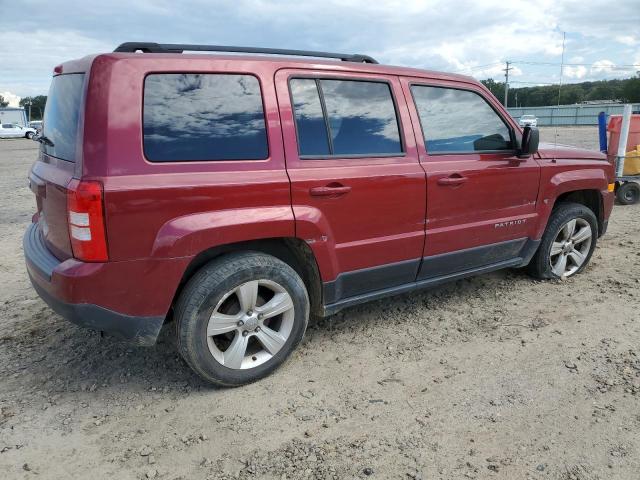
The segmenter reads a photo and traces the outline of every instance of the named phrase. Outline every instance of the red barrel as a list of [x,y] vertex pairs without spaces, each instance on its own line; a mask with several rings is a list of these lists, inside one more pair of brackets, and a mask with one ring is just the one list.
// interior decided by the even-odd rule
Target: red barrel
[[[608,150],[608,155],[616,157],[617,153],[622,125],[622,115],[611,115],[609,121],[607,129],[609,133]],[[638,145],[640,145],[640,115],[632,115],[630,125],[626,151],[635,150]]]

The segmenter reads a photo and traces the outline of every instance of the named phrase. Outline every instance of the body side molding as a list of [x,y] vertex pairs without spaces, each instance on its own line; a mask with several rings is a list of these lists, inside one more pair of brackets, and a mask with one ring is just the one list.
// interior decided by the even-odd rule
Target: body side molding
[[[341,274],[336,281],[323,283],[324,299],[323,315],[330,316],[345,308],[370,301],[434,286],[464,278],[505,268],[526,266],[537,250],[541,240],[520,239],[511,241],[454,252],[423,259],[423,265],[431,263],[435,269],[430,275],[400,284],[389,283],[385,286],[380,286],[384,277],[394,270],[399,274],[395,276],[389,275],[395,281],[408,273],[417,260],[413,260]],[[475,266],[460,269],[465,259]],[[377,285],[381,288],[366,290],[367,285]],[[362,291],[340,298],[338,294]],[[509,258],[503,258],[510,252],[516,253]],[[373,274],[373,282],[365,276]],[[340,281],[347,285],[333,285]],[[450,270],[446,271],[447,262],[450,266]],[[473,260],[475,254],[477,259]]]

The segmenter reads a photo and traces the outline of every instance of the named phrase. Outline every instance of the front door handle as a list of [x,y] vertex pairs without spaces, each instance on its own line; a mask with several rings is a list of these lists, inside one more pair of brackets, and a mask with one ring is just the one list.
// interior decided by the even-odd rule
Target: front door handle
[[351,187],[342,185],[342,184],[333,183],[325,186],[316,187],[312,187],[309,191],[312,196],[317,196],[334,197],[343,195],[348,193],[351,191]]
[[447,186],[457,186],[462,184],[466,182],[468,178],[455,173],[454,175],[447,177],[440,178],[436,181],[438,185]]

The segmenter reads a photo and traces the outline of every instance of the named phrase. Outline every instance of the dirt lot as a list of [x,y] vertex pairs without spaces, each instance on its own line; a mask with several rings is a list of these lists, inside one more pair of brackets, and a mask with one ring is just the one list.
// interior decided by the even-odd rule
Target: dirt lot
[[[589,268],[580,276],[563,282],[537,282],[518,271],[504,271],[465,280],[436,289],[352,308],[311,327],[302,345],[289,362],[273,376],[246,388],[215,390],[202,383],[179,358],[168,327],[155,348],[134,348],[69,324],[49,310],[30,287],[23,266],[21,237],[35,205],[26,183],[27,171],[35,155],[34,143],[24,140],[0,141],[0,478],[96,478],[138,479],[273,478],[560,479],[564,480],[637,479],[640,465],[640,207],[615,207],[608,233],[601,241]],[[595,145],[593,129],[563,129],[558,142]],[[543,130],[543,137],[553,140],[553,131]]]

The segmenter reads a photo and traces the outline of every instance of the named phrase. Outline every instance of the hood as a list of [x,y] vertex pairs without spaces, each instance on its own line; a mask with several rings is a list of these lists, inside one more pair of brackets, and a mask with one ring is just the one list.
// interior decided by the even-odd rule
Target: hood
[[547,143],[540,143],[539,146],[538,152],[543,159],[570,159],[581,160],[585,159],[594,160],[607,160],[607,155],[595,150],[590,150],[566,145]]

